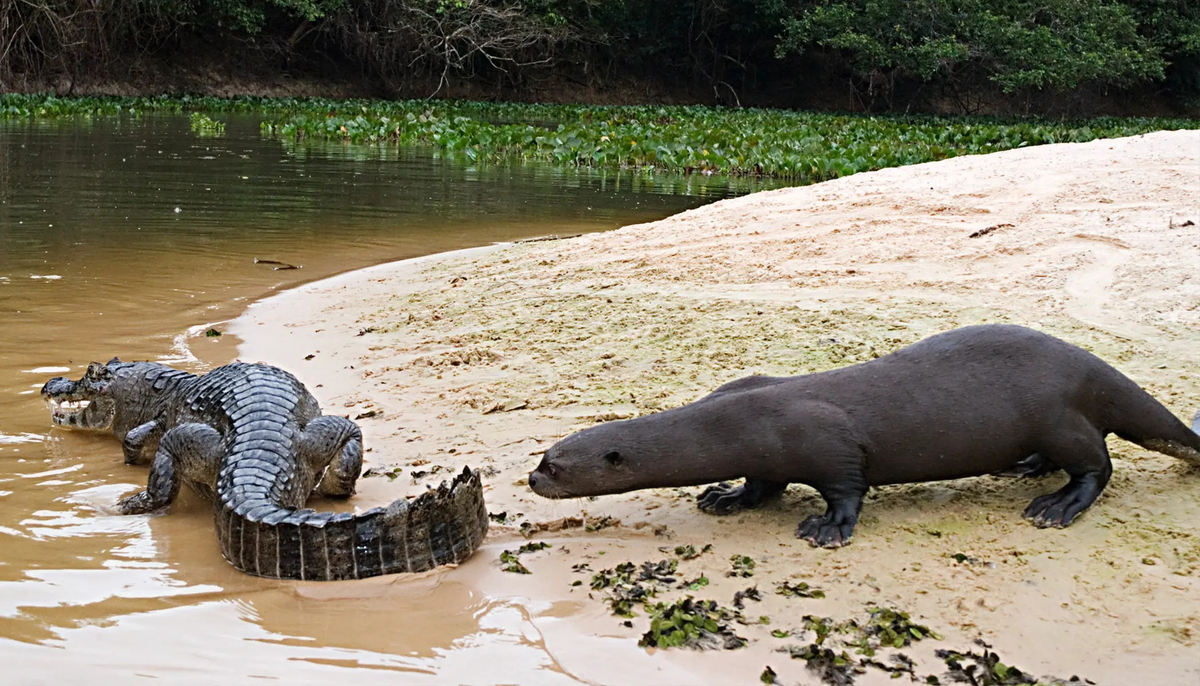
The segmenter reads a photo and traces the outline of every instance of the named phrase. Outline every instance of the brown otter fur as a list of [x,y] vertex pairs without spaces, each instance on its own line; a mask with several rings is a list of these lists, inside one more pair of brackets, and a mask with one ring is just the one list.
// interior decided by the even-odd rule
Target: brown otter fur
[[592,496],[648,488],[698,485],[745,477],[742,487],[719,482],[700,495],[700,508],[718,514],[757,506],[795,482],[815,487],[827,502],[827,512],[804,519],[796,534],[816,545],[833,547],[848,543],[869,486],[952,479],[1011,470],[1039,473],[1063,468],[1071,479],[1061,490],[1034,499],[1023,514],[1037,526],[1064,527],[1093,503],[1106,485],[1113,470],[1104,439],[1110,432],[1149,449],[1200,464],[1200,413],[1192,431],[1133,381],[1091,353],[1043,333],[1017,326],[984,324],[941,333],[878,359],[826,372],[794,377],[750,377],[739,379],[688,405],[643,417],[598,425],[568,436],[551,447],[528,480],[535,493],[550,498]]

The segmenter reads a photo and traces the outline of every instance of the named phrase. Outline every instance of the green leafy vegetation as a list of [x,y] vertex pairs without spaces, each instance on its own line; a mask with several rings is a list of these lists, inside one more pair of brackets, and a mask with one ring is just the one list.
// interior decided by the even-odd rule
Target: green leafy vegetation
[[552,76],[594,91],[633,78],[736,105],[754,93],[792,102],[820,88],[846,89],[866,107],[896,107],[895,97],[926,104],[949,100],[970,112],[970,93],[988,89],[1007,94],[1063,93],[1086,87],[1096,93],[1121,88],[1165,89],[1182,101],[1200,97],[1200,4],[1183,0],[767,0],[640,2],[613,0],[171,0],[101,3],[84,0],[0,0],[0,80],[127,72],[130,62],[169,58],[213,59],[210,52],[235,45],[239,56],[291,72],[318,63],[363,76],[396,92],[440,93],[455,82],[472,82],[491,92],[539,93]]
[[[936,656],[944,661],[949,671],[945,676],[947,683],[969,683],[978,686],[1009,686],[1020,685],[1051,686],[1055,684],[1086,683],[1077,677],[1066,680],[1056,678],[1038,679],[1013,666],[1001,662],[998,655],[986,649],[981,654],[973,651],[961,652],[941,649],[935,652]],[[931,677],[926,683],[937,684],[943,682],[935,677]]]
[[756,565],[755,561],[748,556],[736,554],[730,557],[733,569],[725,574],[729,577],[737,577],[744,578],[753,576]]
[[535,160],[568,166],[773,177],[796,183],[811,183],[871,170],[1049,143],[1074,142],[1145,133],[1161,129],[1200,128],[1200,119],[1097,119],[1066,122],[965,118],[853,116],[756,109],[735,110],[703,107],[606,107],[458,102],[235,98],[94,98],[64,99],[47,96],[4,95],[0,97],[0,117],[40,119],[73,116],[139,115],[152,112],[251,113],[261,116],[263,135],[291,142],[312,139],[368,144],[422,147],[473,164],[501,164]]
[[1152,38],[1139,32],[1138,6],[1146,3],[1105,0],[965,0],[951,4],[934,0],[850,0],[812,4],[784,22],[786,27],[779,49],[780,53],[822,47],[844,51],[859,78],[875,79],[883,90],[890,89],[896,76],[926,82],[937,79],[952,84],[981,76],[999,85],[1004,92],[1043,89],[1068,90],[1091,82],[1122,86],[1165,79],[1168,57]]
[[212,118],[201,112],[192,112],[189,118],[192,131],[201,137],[212,137],[223,136],[225,132],[225,124]]
[[814,587],[810,587],[807,582],[801,582],[796,584],[786,581],[776,582],[775,593],[782,596],[787,597],[809,598],[820,599],[825,597],[825,591]]
[[535,552],[552,547],[550,544],[543,542],[532,542],[523,545],[515,551],[509,550],[502,551],[499,557],[501,564],[501,570],[507,572],[521,574],[531,574],[531,572],[519,559],[519,555]]
[[805,661],[808,669],[816,673],[823,682],[836,685],[852,684],[855,675],[864,673],[865,669],[861,666],[844,651],[837,651],[815,643],[805,646],[788,646],[780,650],[789,653],[793,659],[801,659]]
[[658,603],[650,609],[651,626],[639,641],[638,646],[659,648],[686,647],[698,649],[736,649],[746,645],[746,640],[736,635],[726,622],[733,617],[729,612],[719,607],[715,601],[705,600],[696,601],[689,596],[671,603]]
[[699,557],[699,556],[712,550],[712,544],[705,545],[698,551],[693,544],[687,544],[674,547],[673,551],[676,556],[683,560],[690,560]]

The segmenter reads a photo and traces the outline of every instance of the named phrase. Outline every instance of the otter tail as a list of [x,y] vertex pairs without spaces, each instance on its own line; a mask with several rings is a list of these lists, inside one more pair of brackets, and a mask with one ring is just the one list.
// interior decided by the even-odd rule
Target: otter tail
[[1195,414],[1190,428],[1144,390],[1129,380],[1133,393],[1125,398],[1125,407],[1116,408],[1111,426],[1114,433],[1147,449],[1184,460],[1200,469],[1200,411]]

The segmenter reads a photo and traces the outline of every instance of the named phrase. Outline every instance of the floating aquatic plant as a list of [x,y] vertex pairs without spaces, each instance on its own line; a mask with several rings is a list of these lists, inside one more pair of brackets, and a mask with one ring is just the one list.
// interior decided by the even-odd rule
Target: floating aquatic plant
[[1049,143],[1078,142],[1171,129],[1200,128],[1200,120],[1152,118],[1104,118],[1070,121],[1008,118],[846,115],[763,109],[733,109],[692,106],[603,106],[432,101],[385,101],[239,97],[68,98],[0,94],[0,118],[31,119],[77,116],[137,116],[147,112],[246,113],[262,116],[261,131],[266,136],[292,142],[313,139],[377,145],[419,146],[474,164],[535,160],[570,166],[656,170],[687,173],[764,176],[809,183],[877,169]]

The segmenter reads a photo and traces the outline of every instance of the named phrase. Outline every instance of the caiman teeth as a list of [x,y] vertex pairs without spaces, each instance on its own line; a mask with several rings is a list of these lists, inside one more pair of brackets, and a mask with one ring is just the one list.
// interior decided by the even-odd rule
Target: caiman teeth
[[76,411],[84,409],[90,404],[90,400],[59,400],[51,399],[48,402],[52,410],[59,411]]

